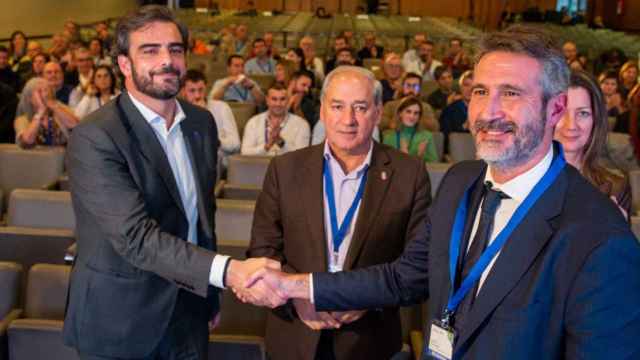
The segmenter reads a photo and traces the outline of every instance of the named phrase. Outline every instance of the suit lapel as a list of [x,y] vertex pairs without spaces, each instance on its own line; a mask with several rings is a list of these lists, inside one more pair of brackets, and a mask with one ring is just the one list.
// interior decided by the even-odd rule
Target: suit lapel
[[122,116],[123,120],[129,123],[139,146],[139,150],[152,166],[159,174],[173,199],[183,213],[185,212],[169,162],[163,149],[152,128],[132,102],[127,92],[123,92],[118,99],[119,107],[122,112]]
[[359,256],[369,232],[374,225],[379,212],[382,207],[390,184],[393,180],[393,169],[390,165],[390,160],[385,150],[378,144],[374,142],[371,164],[367,176],[367,182],[365,185],[365,190],[356,221],[353,236],[346,257],[343,268],[345,270],[350,270]]
[[485,320],[516,285],[530,267],[553,234],[553,229],[549,222],[561,212],[567,187],[566,169],[564,170],[544,194],[531,209],[529,213],[514,231],[504,246],[481,289],[469,314],[456,346],[458,350],[482,324]]
[[311,154],[304,165],[305,170],[298,173],[298,184],[305,184],[301,188],[300,198],[303,202],[309,230],[310,230],[310,245],[313,250],[309,253],[321,255],[308,260],[313,263],[311,268],[324,272],[328,271],[327,247],[325,230],[324,209],[323,170],[323,154],[324,144],[313,147]]

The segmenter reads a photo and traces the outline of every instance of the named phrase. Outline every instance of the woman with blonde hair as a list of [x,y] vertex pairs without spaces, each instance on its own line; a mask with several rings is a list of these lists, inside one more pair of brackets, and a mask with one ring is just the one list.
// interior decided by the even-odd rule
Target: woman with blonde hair
[[397,109],[395,114],[390,123],[389,129],[384,132],[383,137],[383,143],[412,156],[416,156],[426,162],[435,162],[439,161],[432,133],[427,128],[422,116],[423,110],[421,101],[416,96],[408,96],[402,100]]
[[637,62],[632,60],[629,60],[622,65],[619,72],[619,83],[622,96],[624,100],[627,100],[629,94],[632,89],[638,84],[638,80],[639,70]]

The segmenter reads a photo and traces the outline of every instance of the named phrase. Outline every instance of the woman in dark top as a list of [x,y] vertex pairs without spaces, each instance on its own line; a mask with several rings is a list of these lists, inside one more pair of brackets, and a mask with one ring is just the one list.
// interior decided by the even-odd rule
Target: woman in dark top
[[568,95],[567,110],[564,116],[556,126],[555,133],[555,139],[562,143],[567,162],[579,170],[584,177],[603,193],[612,199],[618,206],[628,220],[631,208],[631,194],[628,178],[614,174],[599,163],[599,159],[605,150],[607,139],[608,127],[607,112],[603,95],[597,83],[588,73],[582,71],[572,72]]

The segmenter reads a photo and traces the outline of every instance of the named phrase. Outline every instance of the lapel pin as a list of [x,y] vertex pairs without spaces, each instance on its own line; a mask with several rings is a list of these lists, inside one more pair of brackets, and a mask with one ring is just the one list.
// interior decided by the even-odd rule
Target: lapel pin
[[381,174],[381,180],[386,181],[387,179],[387,175],[386,171],[382,171]]

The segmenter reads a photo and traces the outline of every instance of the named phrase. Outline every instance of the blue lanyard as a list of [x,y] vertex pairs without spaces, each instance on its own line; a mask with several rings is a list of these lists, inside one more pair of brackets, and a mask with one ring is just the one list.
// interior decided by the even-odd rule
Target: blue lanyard
[[558,154],[543,177],[536,184],[509,220],[505,227],[483,253],[471,270],[469,274],[462,282],[458,290],[454,292],[457,264],[464,225],[467,215],[467,210],[470,193],[470,187],[466,190],[462,200],[457,209],[451,236],[450,251],[450,264],[449,268],[451,280],[451,291],[443,319],[444,323],[448,324],[451,316],[465,296],[475,285],[492,260],[502,248],[513,232],[525,217],[531,208],[555,180],[562,171],[566,164],[561,146],[556,143],[555,148]]
[[329,161],[325,158],[324,163],[324,169],[323,174],[324,178],[326,195],[329,208],[330,219],[332,235],[333,251],[334,253],[338,253],[340,247],[346,235],[348,229],[353,219],[356,210],[363,196],[368,170],[368,165],[363,169],[364,173],[361,178],[359,187],[355,197],[343,220],[342,224],[338,227],[337,213],[335,201],[335,197]]
[[256,57],[256,63],[260,69],[261,69],[263,73],[271,73],[272,71],[271,62],[268,58],[267,63],[267,67],[266,65],[267,70],[265,72],[265,68],[261,65],[259,60]]
[[240,97],[242,101],[247,101],[248,97],[249,90],[245,88],[244,91],[239,90],[240,86],[241,85],[234,84],[232,87],[232,88]]

